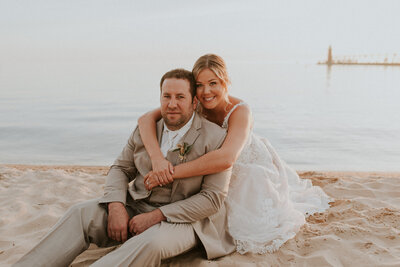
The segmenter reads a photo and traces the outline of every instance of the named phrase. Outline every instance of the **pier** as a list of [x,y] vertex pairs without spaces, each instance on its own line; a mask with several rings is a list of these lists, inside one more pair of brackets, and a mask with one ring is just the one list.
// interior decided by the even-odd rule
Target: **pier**
[[355,65],[378,66],[400,66],[400,58],[397,57],[397,54],[393,54],[390,61],[388,56],[384,57],[383,61],[379,59],[377,60],[371,60],[372,56],[365,55],[353,56],[348,56],[336,57],[334,58],[332,54],[332,48],[330,45],[328,51],[328,56],[326,61],[319,62],[316,64],[328,65],[326,66],[339,65]]

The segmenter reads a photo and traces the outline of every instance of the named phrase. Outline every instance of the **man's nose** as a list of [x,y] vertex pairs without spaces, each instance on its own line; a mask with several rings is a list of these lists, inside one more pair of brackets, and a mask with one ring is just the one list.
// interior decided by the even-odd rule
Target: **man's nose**
[[168,104],[168,107],[171,108],[175,108],[177,106],[177,102],[175,98],[171,98]]

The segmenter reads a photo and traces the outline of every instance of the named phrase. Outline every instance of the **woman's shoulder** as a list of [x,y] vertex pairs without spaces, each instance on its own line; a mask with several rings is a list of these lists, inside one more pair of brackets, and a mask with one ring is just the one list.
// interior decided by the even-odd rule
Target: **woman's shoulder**
[[246,102],[241,99],[237,98],[238,97],[229,96],[229,100],[231,104],[230,114],[228,115],[238,114],[247,116],[251,116],[251,110],[249,106]]
[[233,96],[229,96],[229,101],[231,105],[231,110],[234,109],[236,110],[237,109],[240,107],[245,107],[240,109],[249,110],[250,110],[250,108],[248,104],[246,102],[239,98]]
[[251,120],[252,117],[250,108],[248,104],[242,100],[238,98],[230,96],[229,99],[231,104],[231,108],[224,120],[222,127],[227,128],[228,128],[228,124],[230,124],[234,121],[240,121],[247,120],[245,121]]
[[228,98],[230,103],[234,105],[236,105],[240,103],[245,103],[242,99],[235,97],[231,95],[229,95]]

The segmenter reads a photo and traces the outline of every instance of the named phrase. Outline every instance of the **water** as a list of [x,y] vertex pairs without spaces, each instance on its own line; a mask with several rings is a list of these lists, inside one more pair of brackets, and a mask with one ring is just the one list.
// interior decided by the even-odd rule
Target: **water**
[[[254,132],[268,138],[283,159],[299,170],[400,171],[400,108],[398,103],[400,98],[400,68],[372,66],[334,66],[330,68],[309,63],[227,61],[232,80],[231,94],[241,98],[250,104],[255,119]],[[158,106],[159,80],[164,72],[176,67],[191,68],[192,62],[146,62],[123,63],[118,62],[64,63],[35,63],[0,65],[0,163],[110,165],[119,153],[136,124],[138,116],[148,110]]]

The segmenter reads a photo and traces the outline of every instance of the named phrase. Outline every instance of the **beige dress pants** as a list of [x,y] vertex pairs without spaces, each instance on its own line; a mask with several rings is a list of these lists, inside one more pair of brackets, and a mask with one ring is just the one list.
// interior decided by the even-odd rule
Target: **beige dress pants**
[[[113,246],[121,243],[109,239],[107,233],[107,213],[105,209],[98,204],[98,199],[94,199],[73,206],[67,212],[53,227],[47,235],[29,252],[20,259],[14,266],[38,267],[49,266],[59,267],[60,266],[68,266],[77,256],[88,248],[90,243],[94,243],[100,247]],[[177,224],[164,222],[155,225],[138,235],[130,238],[120,247],[96,261],[92,266],[160,266],[161,260],[176,256],[192,249],[199,242],[191,224]],[[139,205],[137,209],[127,206],[127,210],[130,217],[143,212],[149,204]]]

